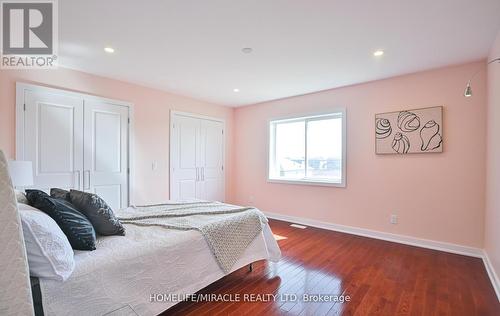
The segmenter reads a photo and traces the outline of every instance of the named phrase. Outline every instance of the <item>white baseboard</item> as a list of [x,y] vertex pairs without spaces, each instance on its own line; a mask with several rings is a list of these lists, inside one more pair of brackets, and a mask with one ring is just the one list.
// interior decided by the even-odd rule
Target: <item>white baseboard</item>
[[483,261],[486,268],[486,270],[493,286],[495,290],[498,299],[500,302],[500,282],[498,277],[486,251],[484,251],[483,256]]
[[356,235],[414,246],[441,251],[446,252],[474,257],[482,259],[491,282],[495,290],[497,297],[500,302],[500,283],[497,275],[491,263],[487,254],[483,249],[450,243],[431,240],[396,234],[383,232],[367,229],[325,222],[299,217],[291,216],[267,212],[263,213],[270,218],[303,225]]
[[397,234],[383,232],[350,226],[336,224],[298,217],[266,212],[264,212],[267,217],[275,219],[299,224],[309,226],[340,232],[366,237],[420,247],[474,257],[483,258],[484,253],[482,249],[450,243],[436,241]]

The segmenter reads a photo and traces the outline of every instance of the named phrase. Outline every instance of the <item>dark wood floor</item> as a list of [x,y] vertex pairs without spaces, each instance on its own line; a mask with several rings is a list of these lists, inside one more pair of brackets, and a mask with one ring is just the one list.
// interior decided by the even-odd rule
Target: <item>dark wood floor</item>
[[[297,294],[298,300],[279,300],[267,302],[207,302],[199,303],[181,302],[161,315],[280,315],[284,314],[299,315],[465,315],[500,315],[500,306],[481,259],[446,253],[309,227],[304,230],[290,227],[289,223],[273,220],[269,220],[273,233],[288,238],[278,241],[283,255],[280,263],[257,262],[252,273],[243,268],[203,289],[199,293],[234,294],[239,293],[242,297],[244,293],[267,294]],[[314,294],[349,295],[352,300],[347,303],[320,303],[302,302],[301,298],[304,293]]]

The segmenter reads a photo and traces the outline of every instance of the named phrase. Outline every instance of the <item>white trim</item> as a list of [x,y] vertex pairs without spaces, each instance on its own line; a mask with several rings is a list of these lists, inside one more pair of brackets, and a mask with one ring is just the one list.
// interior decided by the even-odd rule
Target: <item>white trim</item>
[[360,236],[398,243],[413,246],[429,249],[478,258],[482,259],[487,273],[500,303],[500,281],[486,251],[482,249],[450,243],[431,240],[402,235],[383,232],[349,226],[330,223],[299,217],[291,216],[267,212],[263,212],[267,217],[292,223],[297,223],[303,225]]
[[[268,183],[277,183],[299,185],[326,186],[333,187],[345,188],[347,181],[347,167],[346,169],[347,161],[347,111],[345,107],[336,107],[327,112],[300,114],[296,114],[291,116],[272,118],[268,119],[267,126],[268,131],[267,140],[267,154],[266,158],[267,166],[267,170],[266,178]],[[316,118],[320,119],[324,117],[341,117],[342,121],[342,171],[341,182],[316,180],[310,178],[298,179],[270,178],[271,164],[271,154],[275,155],[271,148],[272,144],[274,148],[275,139],[271,140],[271,137],[275,138],[274,134],[271,130],[272,123],[289,122],[305,120],[310,120]],[[306,130],[306,153],[307,151],[307,128]]]
[[225,119],[221,118],[214,117],[187,112],[172,110],[170,110],[170,117],[171,119],[173,115],[177,115],[190,117],[199,119],[210,120],[219,122],[224,123],[224,129],[225,127]]
[[480,258],[483,258],[483,250],[478,248],[460,245],[451,243],[436,241],[408,236],[396,234],[349,226],[330,223],[299,217],[291,216],[268,212],[264,212],[267,217],[288,222],[330,230],[340,232],[387,241],[441,251],[457,254]]
[[297,224],[308,226],[339,232],[376,239],[392,242],[450,253],[474,257],[482,259],[488,276],[497,296],[500,303],[500,280],[492,264],[486,251],[482,249],[450,243],[431,240],[396,234],[383,232],[367,229],[325,222],[299,217],[267,212],[263,213],[270,218]]
[[30,84],[21,82],[16,82],[16,89],[28,90],[36,92],[48,92],[53,94],[57,94],[66,96],[70,96],[87,99],[100,101],[129,107],[131,107],[134,105],[132,103],[125,101],[113,99],[102,97],[95,95],[77,92],[60,88],[46,87],[46,86]]
[[268,122],[275,121],[284,121],[298,119],[315,117],[326,116],[335,115],[333,114],[342,112],[344,115],[346,111],[346,106],[336,106],[324,111],[303,112],[299,112],[295,114],[294,114],[279,116],[272,117],[268,119]]
[[24,145],[25,137],[24,133],[25,129],[24,108],[24,102],[25,98],[24,93],[25,90],[22,84],[16,82],[16,131],[15,137],[16,141],[15,160],[24,160]]
[[169,160],[168,173],[169,179],[168,186],[169,184],[168,191],[168,199],[170,200],[172,197],[172,181],[173,183],[172,176],[173,171],[172,160],[172,155],[173,149],[172,138],[174,126],[174,121],[173,117],[176,112],[172,110],[170,110],[169,119],[169,134],[168,138],[169,146]]
[[219,122],[223,124],[223,147],[222,168],[223,166],[222,175],[223,179],[222,188],[224,196],[224,203],[226,200],[226,163],[226,126],[226,121],[224,118],[220,118],[203,115],[187,112],[172,110],[170,110],[169,125],[170,125],[169,136],[169,195],[169,199],[171,198],[172,182],[172,168],[171,164],[173,151],[171,138],[173,134],[174,125],[174,121],[173,119],[174,115],[189,117],[199,119],[214,121]]
[[327,119],[338,118],[343,116],[345,111],[345,108],[338,108],[325,113],[316,114],[310,115],[296,115],[289,117],[285,118],[271,119],[270,121],[274,123],[288,123],[304,121],[305,120],[310,121],[314,121]]
[[129,171],[128,178],[129,182],[128,191],[128,195],[129,205],[135,205],[135,200],[133,194],[135,190],[135,167],[134,169],[135,163],[135,110],[134,105],[130,102],[129,109],[129,123],[128,130],[129,136],[128,138],[129,142],[128,146],[128,150],[129,158],[128,156]]
[[295,184],[302,185],[321,186],[341,187],[345,187],[345,186],[342,182],[324,181],[307,178],[290,180],[284,179],[268,178],[267,181],[269,183],[274,183]]
[[135,170],[134,166],[135,162],[134,137],[134,123],[135,119],[134,112],[134,104],[126,101],[111,99],[89,94],[81,93],[68,90],[43,86],[18,82],[16,82],[16,160],[24,160],[24,132],[25,122],[24,111],[25,91],[42,92],[80,98],[84,100],[91,100],[103,102],[126,107],[129,109],[128,119],[130,119],[130,123],[128,127],[129,134],[128,141],[128,159],[130,171],[128,175],[128,201],[129,205],[133,204],[133,194],[135,175]]
[[487,272],[493,287],[496,293],[497,297],[500,303],[500,281],[485,249],[483,252],[483,261]]

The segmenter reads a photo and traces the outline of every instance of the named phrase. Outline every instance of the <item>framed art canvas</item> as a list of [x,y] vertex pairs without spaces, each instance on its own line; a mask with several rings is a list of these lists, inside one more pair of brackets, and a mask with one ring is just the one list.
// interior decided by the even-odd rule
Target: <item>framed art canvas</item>
[[442,116],[443,110],[442,106],[433,107],[384,113],[375,114],[375,146],[376,154],[401,154],[424,153],[439,153],[443,151],[443,121]]

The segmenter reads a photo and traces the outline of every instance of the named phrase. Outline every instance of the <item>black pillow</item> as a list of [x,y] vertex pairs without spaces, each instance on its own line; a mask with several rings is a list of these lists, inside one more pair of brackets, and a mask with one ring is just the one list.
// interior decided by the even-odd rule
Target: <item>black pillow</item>
[[113,211],[102,198],[95,194],[74,190],[70,190],[70,199],[72,204],[84,214],[85,214],[93,225],[97,233],[103,235],[125,235],[125,230],[123,226],[115,216]]
[[69,191],[57,188],[52,188],[50,191],[50,196],[55,198],[64,200],[69,201],[70,201],[70,196]]
[[[51,197],[45,192],[40,190],[30,189],[26,189],[25,192],[26,198],[27,198],[30,205],[33,206],[33,202],[38,199],[44,197]],[[29,198],[28,196],[29,194]]]
[[73,249],[80,250],[96,250],[96,236],[95,231],[90,221],[70,203],[64,200],[58,199],[51,197],[44,192],[39,190],[26,190],[26,195],[30,205],[44,212],[54,219],[64,233],[67,237]]

